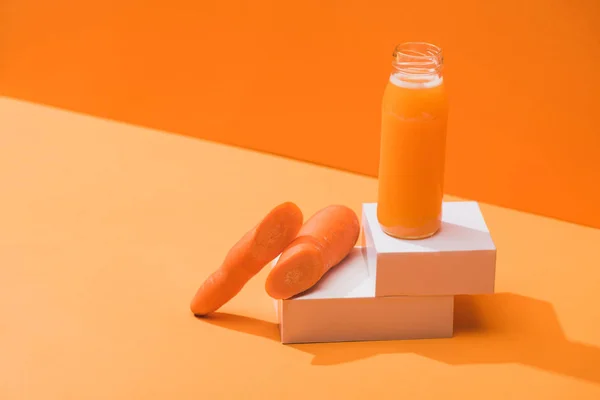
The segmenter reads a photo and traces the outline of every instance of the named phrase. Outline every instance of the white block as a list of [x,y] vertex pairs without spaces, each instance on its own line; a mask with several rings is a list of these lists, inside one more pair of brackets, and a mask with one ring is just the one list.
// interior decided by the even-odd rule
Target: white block
[[334,267],[310,290],[291,299],[276,302],[277,313],[282,343],[300,343],[416,339],[451,337],[453,333],[453,296],[429,296],[375,297],[375,281],[368,276],[365,250],[357,246],[341,263]]
[[369,275],[376,280],[376,296],[489,294],[494,292],[495,280],[496,249],[477,202],[443,202],[442,227],[433,237],[417,240],[402,240],[391,237],[382,231],[377,219],[377,203],[363,203],[362,223],[363,236],[368,255]]

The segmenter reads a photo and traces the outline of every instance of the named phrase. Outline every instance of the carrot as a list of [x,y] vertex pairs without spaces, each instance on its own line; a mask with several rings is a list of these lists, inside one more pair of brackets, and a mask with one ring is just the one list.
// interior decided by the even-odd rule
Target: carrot
[[332,205],[321,210],[312,216],[302,227],[297,237],[282,253],[279,259],[268,275],[265,285],[265,289],[268,295],[275,299],[287,299],[307,290],[316,284],[326,272],[343,260],[349,253],[357,242],[360,231],[360,225],[357,215],[347,207],[339,205]]
[[190,304],[191,311],[198,316],[203,316],[217,310],[240,292],[244,285],[268,263],[278,256],[289,243],[293,241],[302,226],[303,218],[302,212],[294,203],[286,202],[274,208],[251,230],[246,233],[229,251],[220,267],[209,276],[197,291]]

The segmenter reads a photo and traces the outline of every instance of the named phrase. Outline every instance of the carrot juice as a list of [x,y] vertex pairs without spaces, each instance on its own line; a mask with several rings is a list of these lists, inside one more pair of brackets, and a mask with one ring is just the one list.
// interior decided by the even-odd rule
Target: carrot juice
[[377,216],[382,230],[391,236],[403,239],[418,239],[432,236],[440,229],[444,186],[444,177],[447,117],[448,109],[442,74],[442,52],[438,47],[425,43],[406,43],[396,47],[394,53],[393,69],[383,95],[382,109]]

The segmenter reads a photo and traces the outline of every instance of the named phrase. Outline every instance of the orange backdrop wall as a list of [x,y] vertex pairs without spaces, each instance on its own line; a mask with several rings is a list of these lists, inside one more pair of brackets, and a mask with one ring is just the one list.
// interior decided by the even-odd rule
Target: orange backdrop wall
[[241,0],[97,1],[3,0],[0,13],[0,94],[118,120],[259,150],[375,176],[378,162],[380,98],[389,72],[392,49],[397,42],[416,40],[430,41],[445,48],[446,77],[451,99],[448,146],[447,193],[600,227],[600,76],[600,4],[597,0],[391,1],[320,0],[294,1]]

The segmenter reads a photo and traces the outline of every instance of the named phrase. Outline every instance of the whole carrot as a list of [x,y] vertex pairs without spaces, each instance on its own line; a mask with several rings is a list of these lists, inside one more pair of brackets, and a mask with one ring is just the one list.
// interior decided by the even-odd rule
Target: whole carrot
[[203,316],[217,310],[239,293],[246,283],[268,263],[280,254],[283,250],[296,236],[302,226],[303,218],[302,212],[294,203],[286,202],[274,208],[251,230],[246,233],[228,252],[221,266],[209,276],[197,291],[190,304],[191,311],[198,316]]
[[283,251],[278,261],[269,273],[265,285],[265,289],[268,295],[275,299],[286,299],[303,292],[315,285],[325,273],[344,259],[355,245],[360,233],[360,224],[356,213],[346,206],[338,205],[332,205],[321,210],[312,216],[301,228],[297,238]]

